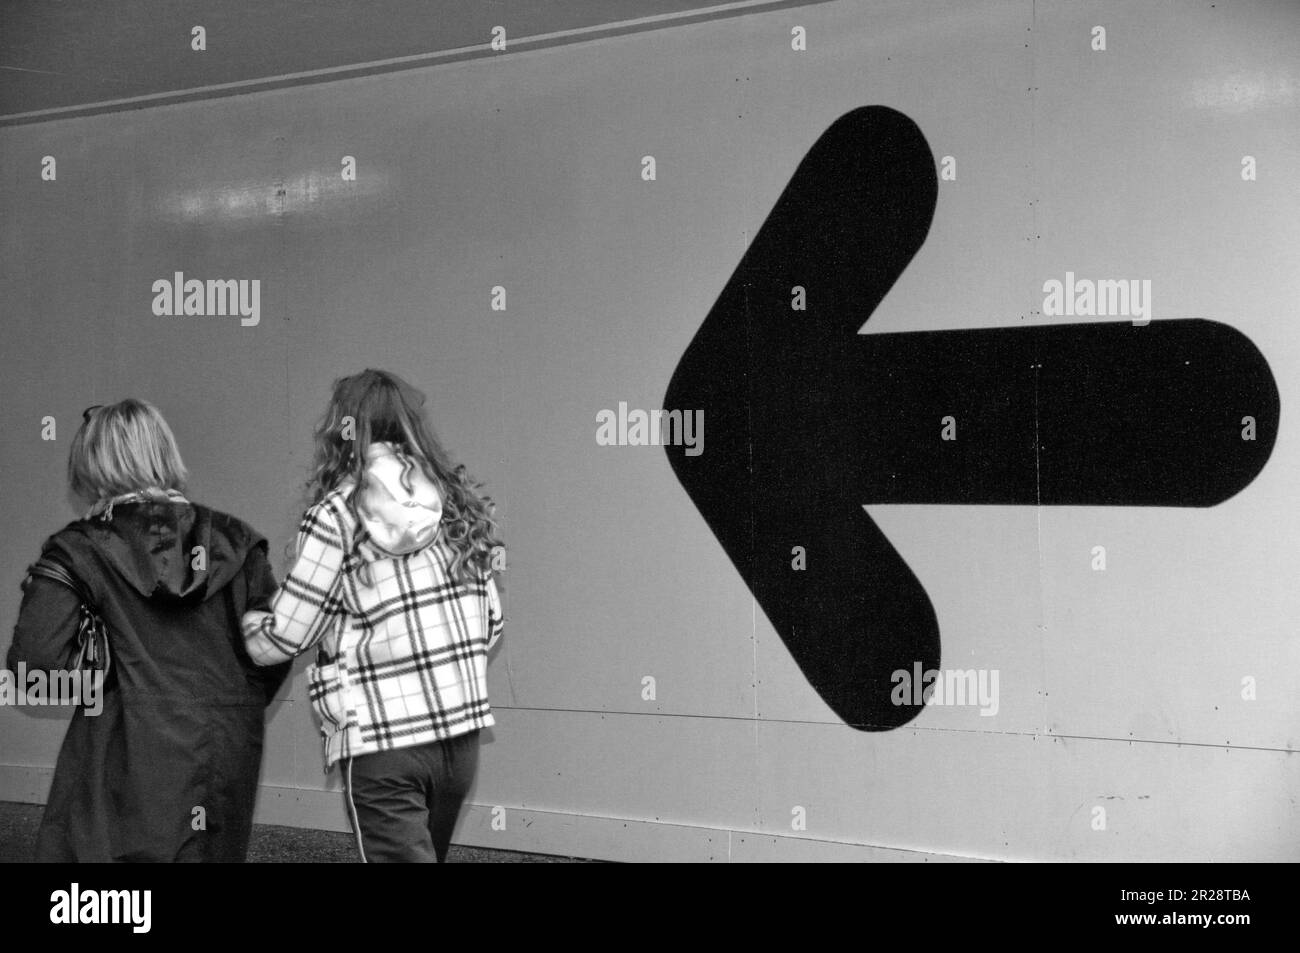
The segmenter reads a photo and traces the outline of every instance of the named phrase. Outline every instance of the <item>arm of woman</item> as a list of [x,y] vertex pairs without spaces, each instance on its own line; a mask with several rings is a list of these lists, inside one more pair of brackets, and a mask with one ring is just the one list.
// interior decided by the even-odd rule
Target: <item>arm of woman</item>
[[282,663],[311,648],[331,629],[337,616],[344,612],[342,567],[344,554],[343,537],[332,510],[326,504],[317,504],[306,512],[298,539],[297,558],[283,585],[272,600],[268,611],[254,611],[243,614],[242,627],[247,649],[254,662],[264,666]]
[[[28,576],[22,586],[23,596],[6,662],[9,671],[16,671],[20,662],[30,670],[54,671],[70,669],[77,652],[76,640],[80,619],[80,598],[64,584],[41,576]],[[72,562],[51,543],[47,543],[42,552],[42,558],[55,561],[67,568]]]
[[76,654],[76,638],[80,617],[80,602],[75,593],[64,585],[49,579],[38,577],[27,580],[23,588],[23,596],[6,662],[9,671],[16,671],[20,662],[29,670],[66,670],[71,667]]
[[[277,585],[267,554],[267,544],[263,541],[250,550],[244,563],[244,579],[247,596],[245,613],[269,613]],[[255,677],[263,686],[268,706],[289,675],[293,664],[286,661],[280,664],[256,668]]]

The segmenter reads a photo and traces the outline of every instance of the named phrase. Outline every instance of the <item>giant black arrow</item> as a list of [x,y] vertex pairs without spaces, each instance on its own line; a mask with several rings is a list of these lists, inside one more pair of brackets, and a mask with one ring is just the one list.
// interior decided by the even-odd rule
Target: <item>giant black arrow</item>
[[[921,247],[930,227],[938,192],[933,154],[915,123],[886,107],[862,107],[838,119],[807,153],[680,361],[665,396],[666,409],[703,410],[706,438],[699,456],[669,445],[671,466],[812,686],[842,720],[860,730],[887,730],[910,722],[920,708],[893,704],[893,671],[938,668],[941,642],[935,612],[922,585],[862,507],[866,504],[899,503],[1211,507],[1237,493],[1259,473],[1271,453],[1279,418],[1279,394],[1266,360],[1245,335],[1209,320],[1175,320],[864,335],[859,330]],[[806,288],[807,311],[791,310],[793,287]],[[795,546],[806,550],[806,570],[792,569]]]

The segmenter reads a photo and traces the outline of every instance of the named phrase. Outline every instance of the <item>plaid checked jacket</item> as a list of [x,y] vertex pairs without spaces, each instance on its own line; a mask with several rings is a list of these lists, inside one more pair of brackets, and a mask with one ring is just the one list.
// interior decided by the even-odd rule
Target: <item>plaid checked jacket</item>
[[490,573],[468,584],[452,581],[448,570],[453,555],[441,535],[423,549],[397,556],[376,547],[347,502],[350,480],[326,496],[305,513],[299,533],[296,562],[267,612],[244,614],[243,630],[249,655],[260,665],[276,664],[318,645],[318,661],[308,669],[309,696],[322,726],[326,771],[341,758],[444,740],[495,724],[487,698],[487,653],[502,635],[503,621],[499,593]]

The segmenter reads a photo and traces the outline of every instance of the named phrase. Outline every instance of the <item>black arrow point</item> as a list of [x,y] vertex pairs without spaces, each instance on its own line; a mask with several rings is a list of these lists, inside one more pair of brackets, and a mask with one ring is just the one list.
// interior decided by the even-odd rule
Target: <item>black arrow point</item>
[[[1165,321],[1138,328],[1127,322],[871,335],[858,332],[923,244],[933,218],[938,185],[932,152],[915,123],[895,110],[874,105],[853,110],[836,121],[807,153],[680,361],[665,396],[665,409],[703,410],[707,437],[702,454],[688,457],[683,446],[667,446],[671,466],[814,689],[845,723],[862,730],[888,730],[910,722],[921,707],[902,703],[894,673],[939,668],[940,634],[933,606],[917,578],[862,507],[874,503],[1209,506],[1228,498],[1254,479],[1271,453],[1279,417],[1278,391],[1264,358],[1247,338],[1225,325],[1205,320]],[[949,414],[957,420],[958,440],[940,441],[940,420]],[[808,311],[791,310],[793,287],[806,288]],[[1240,439],[1244,416],[1256,420],[1256,440]],[[806,550],[806,570],[792,568],[796,545]]]

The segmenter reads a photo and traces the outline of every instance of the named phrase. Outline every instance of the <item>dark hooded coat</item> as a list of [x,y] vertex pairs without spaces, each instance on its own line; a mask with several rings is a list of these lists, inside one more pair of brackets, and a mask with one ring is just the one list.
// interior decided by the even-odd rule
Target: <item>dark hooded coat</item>
[[[267,541],[241,520],[200,505],[174,502],[142,502],[116,505],[108,521],[96,516],[71,523],[46,541],[41,557],[63,564],[90,592],[107,628],[112,660],[103,691],[103,712],[91,717],[83,707],[74,713],[61,749],[37,843],[37,861],[244,861],[247,850],[263,746],[264,711],[289,672],[289,665],[257,668],[245,652],[238,621],[246,609],[267,609],[276,586],[267,557]],[[10,672],[25,662],[28,671],[69,668],[74,657],[79,601],[70,589],[42,576],[28,579],[7,661]]]

